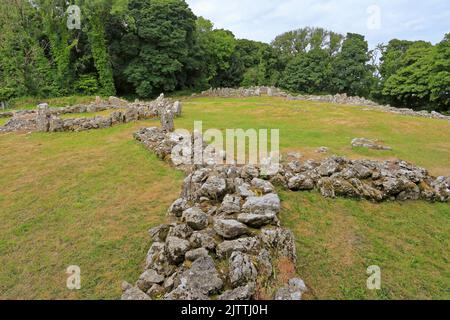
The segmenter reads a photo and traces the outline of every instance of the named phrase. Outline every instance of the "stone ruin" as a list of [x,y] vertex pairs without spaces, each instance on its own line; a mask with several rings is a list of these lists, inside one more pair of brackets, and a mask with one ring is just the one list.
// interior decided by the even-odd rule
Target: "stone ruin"
[[354,96],[348,96],[347,94],[325,95],[301,95],[293,96],[276,87],[266,87],[261,87],[239,88],[238,89],[230,88],[211,88],[198,94],[193,94],[192,97],[219,97],[226,98],[251,97],[264,95],[276,97],[281,97],[293,101],[297,100],[302,101],[311,101],[324,102],[336,104],[349,105],[367,107],[365,110],[377,110],[383,112],[392,113],[401,115],[421,117],[444,120],[450,121],[450,116],[447,116],[435,111],[430,112],[425,110],[421,111],[417,111],[407,108],[398,108],[387,105],[380,105],[375,102],[362,97]]
[[186,141],[170,125],[168,129],[154,127],[141,129],[133,136],[149,150],[156,153],[161,160],[172,161],[173,165],[185,171],[187,175],[179,198],[173,203],[167,213],[173,222],[149,230],[153,243],[148,253],[145,270],[134,285],[124,282],[122,299],[127,300],[163,299],[168,300],[249,300],[259,297],[261,288],[273,287],[270,297],[277,300],[299,300],[308,289],[301,279],[295,278],[278,288],[274,276],[281,261],[295,265],[297,257],[293,233],[281,227],[278,215],[281,209],[281,202],[274,185],[282,186],[293,191],[304,191],[317,189],[325,197],[347,197],[377,202],[384,201],[425,200],[429,201],[450,202],[450,177],[432,178],[426,170],[402,161],[349,160],[341,157],[334,156],[322,161],[307,160],[303,162],[299,159],[283,164],[278,172],[272,175],[262,174],[260,168],[251,165],[241,166],[210,163],[189,166],[181,165],[172,159],[172,151],[176,145],[193,145],[193,140]]
[[[153,243],[148,253],[145,270],[134,286],[124,282],[122,300],[133,300],[161,299],[170,300],[249,300],[259,295],[262,289],[268,286],[275,286],[274,277],[278,263],[289,263],[295,266],[296,258],[295,240],[292,232],[281,227],[278,215],[281,209],[281,201],[272,183],[262,179],[260,171],[257,167],[249,166],[241,167],[225,165],[206,165],[199,166],[183,167],[187,174],[180,197],[171,206],[168,213],[173,222],[149,230]],[[170,161],[172,150],[183,139],[180,135],[161,128],[145,128],[136,133],[134,137],[161,158]],[[281,288],[268,292],[271,298],[285,300],[299,300],[308,289],[302,280],[295,278]]]
[[204,91],[199,94],[193,94],[192,97],[235,97],[254,97],[263,95],[283,97],[287,97],[289,95],[276,87],[266,87],[259,87],[239,88],[235,89],[233,88],[211,88],[208,90]]
[[[76,132],[90,130],[107,128],[119,124],[131,122],[146,119],[150,119],[159,117],[163,118],[181,116],[182,110],[182,104],[178,101],[174,102],[165,98],[163,94],[153,102],[145,102],[135,101],[133,104],[115,97],[110,97],[107,103],[97,98],[95,103],[88,105],[79,105],[62,108],[50,108],[46,103],[38,105],[37,110],[24,111],[13,113],[13,117],[2,127],[0,127],[0,132],[24,131],[59,132],[67,132],[71,131]],[[60,115],[65,114],[96,112],[104,111],[106,110],[116,110],[108,116],[98,116],[91,118],[61,118]]]

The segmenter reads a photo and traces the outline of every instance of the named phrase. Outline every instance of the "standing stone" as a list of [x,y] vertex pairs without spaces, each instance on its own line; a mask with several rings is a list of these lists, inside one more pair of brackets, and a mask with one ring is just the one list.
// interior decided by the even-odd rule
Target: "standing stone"
[[161,113],[161,125],[163,129],[167,132],[173,132],[175,131],[174,122],[174,115],[171,110],[163,110]]
[[36,120],[37,130],[43,132],[48,132],[50,128],[50,119],[51,117],[49,107],[47,103],[43,103],[38,105],[37,115]]
[[173,104],[173,110],[176,116],[179,117],[182,115],[182,106],[181,102],[177,101]]

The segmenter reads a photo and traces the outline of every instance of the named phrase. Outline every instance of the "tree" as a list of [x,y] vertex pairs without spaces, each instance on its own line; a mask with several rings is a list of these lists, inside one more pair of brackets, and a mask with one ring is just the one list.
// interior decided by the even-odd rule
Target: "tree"
[[335,92],[346,93],[350,95],[368,96],[373,80],[373,76],[371,68],[369,64],[370,56],[367,42],[363,36],[358,34],[348,33],[343,43],[341,51],[337,54],[333,64],[333,75],[332,84]]
[[230,77],[224,73],[229,72],[233,74],[234,70],[228,70],[232,67],[233,59],[234,63],[233,69],[240,68],[235,61],[239,57],[235,54],[236,42],[234,35],[229,31],[221,29],[214,29],[212,22],[199,16],[197,20],[197,40],[202,54],[201,58],[204,66],[203,71],[207,83],[213,86],[222,86],[225,79]]
[[[116,91],[114,83],[111,61],[107,43],[105,26],[110,18],[111,12],[113,11],[113,0],[87,0],[89,1],[80,0],[79,3],[83,10],[83,16],[86,22],[83,30],[87,35],[95,67],[98,73],[100,88],[99,94],[108,95],[115,95]],[[118,10],[118,3],[115,4],[114,10]]]
[[418,109],[420,108],[435,109],[443,111],[448,110],[449,104],[450,78],[450,50],[449,41],[445,39],[442,42],[435,46],[423,41],[418,41],[411,44],[409,48],[398,62],[398,70],[386,80],[383,90],[383,94],[388,97],[393,104],[399,106],[406,106]]
[[172,91],[179,87],[180,79],[194,42],[195,16],[183,0],[131,0],[129,4],[130,16],[134,21],[122,36],[122,47],[130,50],[124,73],[128,82],[132,84],[136,93],[141,97],[148,97],[156,95],[162,92]]
[[317,48],[306,53],[300,54],[289,63],[284,73],[282,82],[285,88],[292,91],[313,94],[328,92],[329,90],[329,83],[332,69],[331,68],[331,59],[327,51]]
[[442,42],[436,46],[431,59],[434,63],[433,67],[432,74],[429,81],[430,95],[430,100],[438,105],[439,110],[446,111],[450,111],[450,34],[447,34]]
[[54,74],[50,64],[45,55],[45,41],[40,42],[43,38],[42,29],[42,21],[37,13],[35,8],[27,1],[21,0],[5,0],[0,3],[0,101],[6,101],[14,97],[18,97],[27,95],[40,96],[44,96],[56,94],[56,90]]

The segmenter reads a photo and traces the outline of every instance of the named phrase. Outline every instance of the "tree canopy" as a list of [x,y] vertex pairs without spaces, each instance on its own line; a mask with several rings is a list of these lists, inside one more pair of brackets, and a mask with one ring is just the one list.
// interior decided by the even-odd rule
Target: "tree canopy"
[[[344,35],[318,27],[307,27],[286,32],[276,37],[270,44],[244,39],[237,39],[231,31],[215,28],[212,22],[202,17],[195,17],[185,0],[3,0],[0,3],[0,101],[7,101],[16,97],[27,96],[47,97],[74,94],[124,95],[146,98],[178,90],[201,90],[211,87],[228,86],[233,87],[259,85],[277,86],[297,93],[344,93],[363,96],[396,106],[433,109],[444,111],[449,110],[450,66],[450,54],[449,35],[436,45],[422,41],[407,41],[395,39],[371,52],[363,35],[351,33]],[[78,5],[81,11],[81,28],[68,28],[69,5]]]

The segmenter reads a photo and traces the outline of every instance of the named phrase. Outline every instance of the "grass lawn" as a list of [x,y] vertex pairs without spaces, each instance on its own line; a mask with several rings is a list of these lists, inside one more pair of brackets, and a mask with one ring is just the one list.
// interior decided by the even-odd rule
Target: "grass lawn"
[[[158,121],[148,121],[102,130],[78,133],[30,134],[0,134],[0,221],[0,298],[119,298],[121,280],[135,281],[142,269],[149,243],[147,229],[164,221],[167,208],[179,194],[183,175],[158,160],[132,139],[132,134],[138,127],[156,125]],[[298,271],[312,289],[309,299],[383,299],[450,298],[450,205],[417,202],[373,204],[365,201],[324,199],[316,192],[297,193],[280,191],[283,202],[282,223],[295,232],[299,259]],[[329,147],[332,153],[355,158],[367,157],[378,159],[402,158],[427,168],[435,175],[450,175],[450,122],[428,119],[405,117],[357,108],[268,98],[227,99],[197,98],[184,101],[184,116],[176,121],[177,128],[192,128],[194,120],[203,120],[205,128],[279,128],[282,151],[300,151],[307,157],[318,157],[314,150],[321,146]],[[376,138],[393,147],[393,151],[368,151],[350,148],[350,141],[356,137]],[[382,290],[376,293],[366,290],[366,268],[371,265],[379,265],[382,270]],[[65,269],[70,265],[80,265],[82,273],[82,290],[75,292],[66,289]]]
[[0,118],[0,126],[2,126],[7,123],[10,119],[11,118]]

